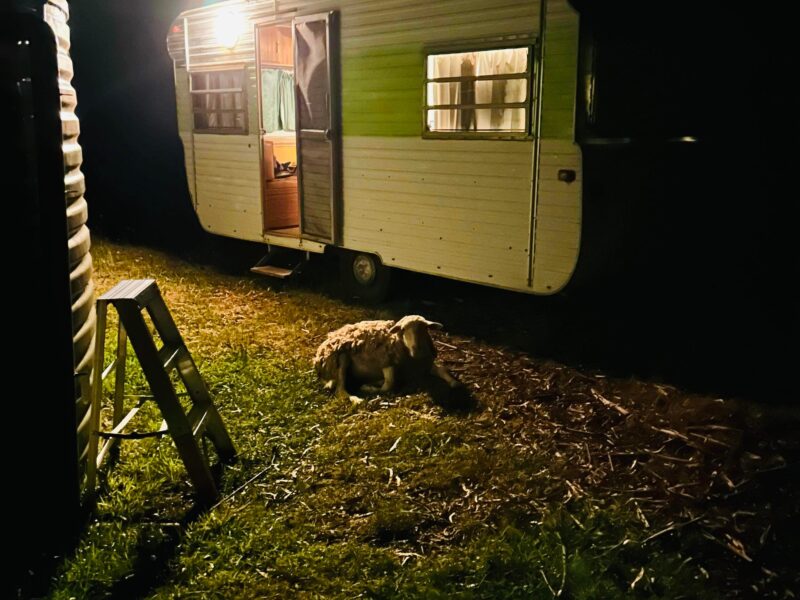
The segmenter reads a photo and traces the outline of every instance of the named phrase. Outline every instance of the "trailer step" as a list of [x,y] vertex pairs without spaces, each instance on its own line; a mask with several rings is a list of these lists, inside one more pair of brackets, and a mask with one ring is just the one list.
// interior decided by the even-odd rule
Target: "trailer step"
[[261,275],[281,279],[286,279],[294,274],[299,273],[308,261],[308,253],[279,247],[271,246],[267,254],[254,266],[250,268],[251,272]]
[[293,274],[295,270],[269,265],[264,265],[258,266],[251,267],[250,271],[257,274],[283,279],[287,278]]

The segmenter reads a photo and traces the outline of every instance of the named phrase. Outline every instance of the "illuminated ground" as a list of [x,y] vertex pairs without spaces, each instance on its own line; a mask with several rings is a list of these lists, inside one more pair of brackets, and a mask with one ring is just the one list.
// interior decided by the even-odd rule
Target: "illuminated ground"
[[[120,462],[108,471],[96,513],[73,555],[62,564],[50,591],[52,598],[141,597],[166,598],[588,598],[655,597],[659,598],[786,597],[800,586],[792,561],[798,548],[788,532],[798,519],[797,485],[790,487],[798,456],[796,428],[746,402],[685,394],[673,387],[582,372],[463,335],[436,334],[442,362],[467,385],[472,398],[449,399],[440,388],[409,390],[356,405],[327,397],[311,370],[310,359],[325,333],[349,321],[399,316],[397,304],[382,310],[353,306],[299,285],[279,290],[266,280],[230,276],[145,249],[95,241],[96,283],[102,292],[124,278],[155,277],[210,387],[239,452],[240,462],[222,471],[223,501],[205,515],[193,514],[190,485],[169,439],[125,442]],[[151,410],[139,428],[157,426],[161,419]]]

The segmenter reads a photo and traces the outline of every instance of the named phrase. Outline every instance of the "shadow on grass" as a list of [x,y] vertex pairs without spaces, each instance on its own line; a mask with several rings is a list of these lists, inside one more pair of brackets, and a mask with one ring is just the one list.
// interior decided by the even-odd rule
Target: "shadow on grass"
[[[30,598],[47,597],[62,575],[64,566],[79,560],[78,555],[92,526],[108,527],[110,531],[94,543],[112,548],[118,543],[127,544],[130,538],[117,539],[119,534],[114,527],[124,526],[125,536],[134,535],[125,553],[131,559],[120,568],[109,571],[104,583],[91,581],[85,597],[134,598],[145,597],[169,580],[172,565],[188,528],[212,509],[200,503],[194,496],[182,495],[186,502],[165,511],[163,502],[154,496],[146,512],[130,517],[104,513],[98,508],[99,500],[112,494],[108,468],[98,472],[98,489],[94,503],[87,506],[73,536],[60,548],[60,552],[41,557],[37,563],[29,567],[25,578],[13,583],[15,593],[8,597]],[[217,485],[221,487],[226,463],[220,462],[214,454],[209,457],[212,475]]]
[[183,537],[183,533],[188,524],[199,516],[199,512],[179,523],[143,522],[139,534],[137,542],[133,550],[136,558],[128,575],[114,583],[108,591],[108,597],[115,598],[126,598],[143,597],[169,579],[171,561],[177,554],[177,550]]
[[[215,504],[209,505],[204,504],[195,499],[185,514],[177,520],[163,519],[143,519],[136,524],[140,525],[138,538],[132,554],[136,557],[127,575],[115,582],[108,591],[108,598],[136,598],[145,596],[167,582],[171,573],[171,566],[188,527],[225,500],[221,495]],[[221,489],[225,466],[240,462],[237,456],[223,462],[217,454],[213,444],[209,441],[203,447],[215,484]]]
[[429,377],[424,383],[425,392],[430,396],[432,402],[448,414],[457,415],[467,415],[479,412],[482,408],[478,400],[471,392],[467,386],[462,385],[452,388],[444,381],[436,377]]

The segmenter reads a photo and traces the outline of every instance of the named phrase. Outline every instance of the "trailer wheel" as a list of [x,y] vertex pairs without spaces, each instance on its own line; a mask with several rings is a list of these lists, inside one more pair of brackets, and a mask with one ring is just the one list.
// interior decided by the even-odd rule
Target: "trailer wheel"
[[379,257],[373,254],[360,252],[344,251],[340,255],[340,272],[343,291],[348,297],[357,298],[369,302],[381,302],[388,296],[390,277],[390,269],[382,264]]

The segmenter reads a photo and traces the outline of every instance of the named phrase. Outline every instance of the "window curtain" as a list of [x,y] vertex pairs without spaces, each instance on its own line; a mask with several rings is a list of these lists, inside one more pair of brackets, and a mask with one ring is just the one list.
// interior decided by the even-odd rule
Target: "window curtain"
[[296,122],[295,117],[295,103],[294,80],[293,74],[286,71],[281,70],[278,77],[279,97],[279,124],[281,129],[287,131],[294,131]]
[[[449,55],[439,55],[431,57],[432,67],[429,71],[429,78],[457,77],[461,75],[461,54],[451,54]],[[440,105],[457,104],[460,98],[461,84],[457,82],[450,83],[428,84],[429,89],[428,100],[428,105]],[[460,129],[461,125],[459,110],[455,109],[430,111],[429,126],[432,130],[451,130]]]
[[281,69],[262,69],[261,85],[262,109],[262,127],[268,134],[277,131],[295,131],[295,111],[294,78],[293,74]]
[[[528,48],[509,49],[440,55],[430,57],[428,78],[476,76],[499,74],[526,73]],[[428,105],[465,104],[478,104],[524,102],[526,98],[526,78],[519,79],[428,84]],[[524,130],[525,111],[518,109],[495,108],[491,109],[453,109],[430,111],[428,121],[431,130],[508,130],[513,131]]]

